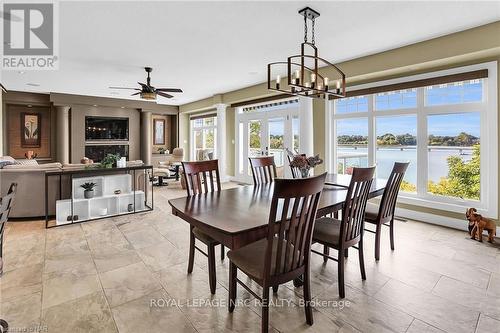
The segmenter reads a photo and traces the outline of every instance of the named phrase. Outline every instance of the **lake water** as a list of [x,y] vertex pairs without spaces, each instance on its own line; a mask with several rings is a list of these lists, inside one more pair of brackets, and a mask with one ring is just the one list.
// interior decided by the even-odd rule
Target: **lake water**
[[[406,148],[402,150],[399,148],[379,148],[377,151],[377,177],[384,178],[388,178],[392,169],[394,162],[411,162],[405,176],[405,180],[416,185],[417,171],[417,159],[416,148]],[[429,174],[428,179],[435,182],[439,181],[441,177],[447,177],[448,173],[447,157],[451,156],[459,156],[465,161],[469,161],[472,157],[472,149],[467,147],[462,152],[462,156],[459,149],[450,149],[448,147],[444,149],[434,148],[428,152],[429,169]],[[368,166],[367,152],[368,148],[349,148],[343,147],[338,149],[339,157],[346,156],[347,166]],[[357,157],[347,157],[353,155]],[[342,158],[338,160],[342,163]]]

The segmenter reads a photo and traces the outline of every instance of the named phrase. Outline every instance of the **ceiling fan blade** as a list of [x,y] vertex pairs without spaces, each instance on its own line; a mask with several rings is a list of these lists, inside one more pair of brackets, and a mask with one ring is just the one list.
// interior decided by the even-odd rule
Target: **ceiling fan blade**
[[144,87],[148,87],[148,85],[144,83],[138,82],[138,84]]
[[158,91],[156,93],[161,96],[168,98],[172,98],[174,96]]
[[181,93],[183,92],[182,89],[176,88],[156,88],[156,91],[172,92],[177,93]]
[[137,92],[131,95],[132,96],[139,95],[141,92]]
[[109,87],[109,89],[119,89],[134,90],[141,90],[137,88],[119,87]]

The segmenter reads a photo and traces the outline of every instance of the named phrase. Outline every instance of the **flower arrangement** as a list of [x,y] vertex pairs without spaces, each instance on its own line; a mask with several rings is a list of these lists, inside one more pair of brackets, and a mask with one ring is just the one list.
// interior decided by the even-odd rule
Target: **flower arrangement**
[[323,160],[319,156],[319,154],[312,156],[308,157],[304,154],[294,154],[288,149],[287,152],[291,158],[290,167],[299,169],[303,178],[308,177],[310,169],[315,167],[323,163]]

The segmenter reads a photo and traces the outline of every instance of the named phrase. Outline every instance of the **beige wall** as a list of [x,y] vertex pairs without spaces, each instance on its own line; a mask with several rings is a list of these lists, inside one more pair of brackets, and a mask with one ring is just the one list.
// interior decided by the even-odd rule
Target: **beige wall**
[[231,176],[235,176],[235,148],[236,150],[235,143],[235,108],[228,107],[226,110],[226,167],[226,171],[227,175]]
[[78,163],[85,154],[85,116],[98,116],[121,117],[129,117],[129,141],[124,141],[124,144],[129,144],[129,159],[132,160],[140,159],[140,112],[136,109],[107,107],[99,106],[95,107],[93,106],[76,104],[71,106],[71,120],[70,124],[71,138],[71,156],[70,154],[71,163]]
[[[491,61],[500,61],[500,20],[493,23],[426,41],[340,63],[338,67],[346,73],[348,85],[353,85],[389,79],[473,64]],[[217,95],[222,103],[229,104],[274,95],[275,93],[268,91],[266,82],[250,87]],[[323,101],[315,100],[313,105],[314,147],[315,152],[325,157],[325,109]],[[213,104],[213,97],[180,106],[179,111],[183,113],[209,109]],[[462,214],[458,214],[418,207],[403,205],[407,208],[457,218],[463,218]],[[234,133],[234,120],[227,123],[228,132]],[[235,145],[228,145],[228,155],[234,156]],[[323,67],[322,72],[327,76],[331,69]],[[500,67],[499,69],[498,93],[500,97]],[[181,136],[180,140],[189,140],[189,136]],[[233,173],[234,171],[234,157],[233,159]]]

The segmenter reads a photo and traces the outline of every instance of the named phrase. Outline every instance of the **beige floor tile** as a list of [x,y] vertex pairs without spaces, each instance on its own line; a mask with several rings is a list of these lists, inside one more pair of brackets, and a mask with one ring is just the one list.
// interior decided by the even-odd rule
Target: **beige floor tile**
[[71,274],[76,276],[94,274],[96,273],[95,265],[89,252],[81,252],[83,253],[60,255],[48,255],[45,260],[44,267],[44,278],[48,279],[67,274]]
[[372,297],[365,294],[356,289],[346,286],[346,298],[341,300],[338,296],[338,286],[336,284],[317,297],[317,301],[324,305],[318,310],[324,313],[333,319],[348,323],[357,329],[363,332],[405,332],[411,324],[413,318],[404,312],[381,302]]
[[415,317],[443,330],[457,333],[462,332],[473,332],[477,322],[479,312],[458,304],[455,304],[443,298],[410,286],[395,280],[390,280],[375,296],[375,298],[391,306],[393,306]]
[[161,288],[159,282],[152,275],[143,263],[139,262],[100,274],[100,277],[105,294],[111,307],[114,307],[141,297],[153,291]]
[[41,292],[34,293],[13,298],[9,301],[4,302],[1,298],[0,309],[0,318],[1,318],[8,322],[10,330],[8,330],[13,332],[18,331],[32,331],[40,325],[41,309]]
[[113,252],[111,251],[107,252],[105,251],[93,254],[93,259],[99,273],[102,273],[132,264],[137,263],[141,261],[141,259],[138,255],[135,250],[124,250]]
[[42,320],[42,327],[47,327],[48,332],[60,333],[61,332],[86,333],[109,333],[118,332],[105,298],[102,292],[99,291],[44,310]]
[[498,333],[500,330],[500,321],[481,314],[475,333]]
[[496,297],[500,297],[500,274],[498,273],[492,273],[491,276],[489,284],[487,290],[488,294],[498,296]]
[[433,290],[433,294],[437,295],[482,313],[490,317],[500,320],[500,297],[494,296],[487,294],[486,290],[468,285],[468,284],[446,277],[442,277],[436,286]]
[[165,241],[165,239],[157,230],[150,226],[142,227],[141,228],[128,231],[124,231],[124,234],[127,239],[132,245],[135,249],[139,249],[155,245]]
[[74,300],[76,299],[102,290],[99,279],[96,273],[88,275],[82,275],[81,272],[73,273],[75,272],[68,272],[43,281],[43,290],[42,307],[44,310],[51,307]]
[[170,243],[166,240],[157,243],[151,246],[142,248],[137,250],[138,254],[151,271],[156,271],[176,265],[182,263],[187,263],[187,259],[188,253],[181,251],[176,248]]
[[5,272],[0,279],[1,297],[3,301],[9,300],[13,298],[31,294],[42,291],[42,272],[43,268],[42,264],[35,264],[35,265],[19,268],[11,271]]
[[[177,306],[170,306],[159,301],[170,298],[163,290],[158,290],[133,301],[121,305],[112,309],[113,314],[120,333],[153,332],[162,332],[191,333],[197,332]],[[153,306],[150,304],[158,304],[161,306]]]
[[420,320],[416,319],[415,319],[410,326],[407,332],[405,333],[441,333],[445,331],[443,331]]

